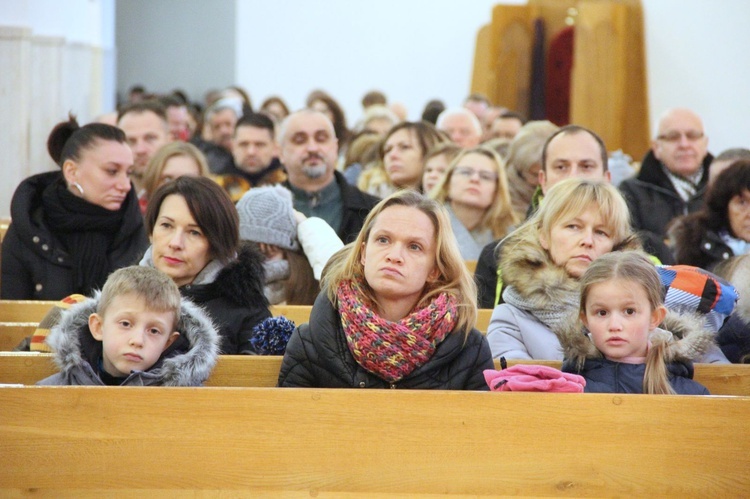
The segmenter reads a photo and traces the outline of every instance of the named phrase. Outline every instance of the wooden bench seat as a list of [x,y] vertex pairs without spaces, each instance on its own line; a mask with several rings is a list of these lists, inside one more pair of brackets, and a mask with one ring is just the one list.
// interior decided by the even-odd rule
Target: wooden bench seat
[[[226,387],[272,387],[276,385],[281,362],[281,356],[221,356],[212,374],[207,382],[207,386]],[[31,385],[42,379],[55,373],[57,369],[50,354],[1,352],[0,357],[0,383],[9,383]],[[695,364],[695,379],[707,387],[713,395],[724,395],[750,396],[750,365]],[[560,369],[560,361],[510,361],[509,365],[520,363],[528,363],[548,365]],[[496,361],[496,369],[500,369],[499,362]]]
[[26,387],[0,389],[0,496],[28,495],[78,497],[124,496],[321,497],[520,496],[607,497],[740,497],[750,491],[750,398],[589,394],[496,393],[435,391],[236,388],[195,388]]

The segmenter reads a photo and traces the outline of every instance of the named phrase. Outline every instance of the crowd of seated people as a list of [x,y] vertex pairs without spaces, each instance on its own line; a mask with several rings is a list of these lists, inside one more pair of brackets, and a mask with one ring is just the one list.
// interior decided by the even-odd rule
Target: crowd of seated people
[[[741,288],[750,246],[750,151],[737,148],[713,158],[700,116],[688,109],[669,109],[658,119],[651,149],[619,188],[610,183],[607,147],[595,131],[573,124],[560,127],[547,121],[526,122],[521,113],[493,105],[481,95],[471,94],[459,108],[428,101],[419,121],[409,121],[402,106],[375,90],[364,95],[361,114],[351,130],[341,105],[323,89],[310,91],[304,109],[292,109],[278,94],[267,98],[255,112],[248,92],[237,86],[209,92],[201,105],[190,102],[181,90],[167,95],[136,94],[118,110],[116,125],[93,123],[80,126],[72,115],[51,131],[47,148],[60,169],[27,178],[17,189],[10,206],[11,222],[2,244],[0,299],[56,301],[75,294],[93,298],[86,309],[106,320],[98,294],[114,271],[133,265],[157,270],[169,276],[183,300],[200,306],[215,329],[217,354],[257,354],[256,334],[277,327],[289,338],[288,325],[272,323],[269,305],[312,305],[309,325],[293,330],[279,380],[280,386],[388,386],[466,389],[486,388],[481,371],[492,367],[492,358],[579,361],[565,368],[582,373],[594,357],[626,363],[636,357],[645,367],[647,354],[640,347],[626,355],[608,343],[588,350],[575,342],[598,316],[588,316],[591,300],[616,302],[608,286],[584,277],[599,259],[653,277],[642,265],[689,265],[723,285]],[[750,329],[746,305],[734,313],[716,309],[708,340],[669,298],[652,299],[652,289],[623,286],[623,294],[650,319],[631,327],[650,338],[667,327],[678,341],[706,340],[689,357],[662,336],[654,336],[661,365],[693,361],[743,361],[750,358]],[[179,320],[171,319],[155,354],[157,359],[191,349]],[[644,393],[680,392],[673,378],[654,384],[637,369]],[[495,309],[486,336],[475,331],[477,307]],[[611,311],[606,303],[627,344],[631,318]],[[97,379],[109,380],[125,372],[106,364]],[[600,280],[633,280],[637,277],[613,271]],[[54,345],[80,334],[76,332],[51,336]],[[473,279],[465,262],[477,261]],[[105,335],[91,328],[97,342]]]

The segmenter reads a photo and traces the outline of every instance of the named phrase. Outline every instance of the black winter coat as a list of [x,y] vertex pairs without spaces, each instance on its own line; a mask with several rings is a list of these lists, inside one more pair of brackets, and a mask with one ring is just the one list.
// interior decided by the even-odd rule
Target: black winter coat
[[279,376],[278,387],[357,388],[451,389],[458,390],[488,390],[483,374],[484,369],[494,369],[490,349],[485,337],[475,329],[470,332],[464,344],[465,335],[455,331],[449,334],[437,347],[431,359],[426,363],[395,384],[391,384],[365,369],[356,362],[348,347],[338,311],[333,306],[325,294],[321,293],[316,300],[310,316],[310,323],[299,326],[294,332],[287,346]]
[[725,356],[733,363],[750,363],[750,321],[747,321],[740,313],[733,313],[725,322],[717,334],[716,340]]
[[[586,380],[586,385],[584,391],[588,393],[624,393],[643,394],[643,381],[646,364],[632,364],[616,362],[604,358],[586,359],[584,366],[580,372],[567,362],[563,367],[562,371],[582,375]],[[693,366],[691,362],[672,362],[667,365],[669,382],[676,393],[684,395],[709,395],[709,391],[704,386],[693,380]]]
[[[243,244],[236,259],[222,268],[211,281],[199,284],[190,284],[179,287],[182,296],[201,306],[208,314],[215,325],[221,339],[220,346],[220,354],[255,354],[249,341],[253,334],[253,328],[265,319],[271,317],[267,300],[263,291],[264,273],[262,264],[264,257],[249,244]],[[154,267],[151,247],[141,260],[140,265]]]
[[262,264],[263,256],[249,245],[243,245],[236,260],[224,267],[213,282],[205,284],[187,285],[180,288],[181,294],[206,310],[216,326],[221,338],[220,354],[251,354],[255,353],[250,343],[254,327],[265,319],[271,316],[263,289],[264,276]]
[[[45,224],[42,203],[42,194],[46,188],[54,183],[63,181],[62,172],[55,171],[31,176],[23,181],[15,191],[11,204],[11,214],[12,222],[3,240],[2,247],[2,272],[0,296],[4,299],[21,300],[58,300],[70,295],[86,291],[74,288],[71,250],[64,247],[55,233],[55,228]],[[136,264],[149,244],[135,191],[131,189],[125,201],[125,215],[121,226],[113,241],[109,254],[110,272],[123,267]]]
[[713,158],[712,154],[707,154],[703,161],[703,176],[696,193],[688,202],[683,201],[674,188],[669,178],[663,170],[661,163],[650,150],[643,159],[641,168],[637,176],[623,181],[620,185],[620,189],[626,199],[630,213],[633,228],[638,231],[647,231],[652,233],[662,240],[666,237],[667,227],[670,221],[677,217],[697,211],[702,207],[708,179],[708,168]]

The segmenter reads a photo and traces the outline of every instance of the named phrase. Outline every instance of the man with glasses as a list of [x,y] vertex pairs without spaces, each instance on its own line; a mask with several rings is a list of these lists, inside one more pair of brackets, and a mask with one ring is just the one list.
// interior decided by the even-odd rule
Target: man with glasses
[[665,239],[668,225],[675,217],[696,211],[702,206],[704,194],[708,183],[708,172],[712,157],[707,151],[708,141],[700,117],[691,110],[677,108],[668,110],[659,119],[655,138],[652,143],[652,147],[643,160],[641,168],[637,176],[623,181],[620,187],[628,203],[634,229],[651,232],[660,239]]

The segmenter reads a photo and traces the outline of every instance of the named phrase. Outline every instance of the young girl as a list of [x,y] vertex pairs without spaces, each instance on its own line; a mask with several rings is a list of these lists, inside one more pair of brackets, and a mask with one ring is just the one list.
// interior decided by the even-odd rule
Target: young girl
[[[692,380],[693,372],[692,360],[713,346],[712,335],[702,329],[701,324],[691,317],[668,313],[663,301],[663,286],[654,266],[642,252],[613,252],[602,256],[592,263],[581,278],[580,321],[561,335],[566,360],[563,365],[563,371],[582,375],[586,380],[585,392],[595,392],[708,395],[708,389]],[[581,322],[587,331],[587,335],[581,334]]]

